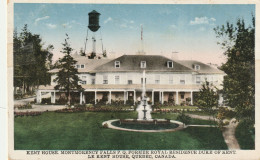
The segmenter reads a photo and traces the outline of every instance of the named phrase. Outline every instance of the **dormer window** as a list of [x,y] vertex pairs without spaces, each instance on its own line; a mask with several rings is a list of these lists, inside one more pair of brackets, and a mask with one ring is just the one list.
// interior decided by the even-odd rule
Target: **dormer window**
[[200,70],[200,65],[195,64],[194,67],[195,70]]
[[141,68],[146,68],[146,61],[141,61]]
[[82,63],[81,68],[85,68],[85,65],[83,64]]
[[120,61],[115,61],[115,68],[120,68]]
[[168,61],[167,64],[168,69],[169,68],[173,68],[173,61]]

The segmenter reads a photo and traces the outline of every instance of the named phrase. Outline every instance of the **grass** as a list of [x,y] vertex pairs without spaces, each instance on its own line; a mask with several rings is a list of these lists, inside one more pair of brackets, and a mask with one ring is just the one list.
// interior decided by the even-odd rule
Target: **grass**
[[[121,118],[137,118],[137,112],[116,113],[102,112],[63,113],[46,112],[39,116],[19,117],[14,119],[14,143],[15,150],[95,150],[100,150],[104,149],[115,150],[145,149],[149,150],[154,149],[199,150],[209,149],[210,150],[223,149],[227,149],[227,148],[220,130],[216,128],[190,127],[181,131],[161,133],[143,133],[122,131],[104,128],[101,125],[102,122],[110,119]],[[156,115],[158,116],[174,116],[173,115],[165,115]]]
[[254,150],[255,148],[255,131],[254,129],[250,129],[248,128],[248,124],[243,121],[241,121],[238,125],[236,129],[235,135],[237,139],[241,149],[243,149]]
[[[167,114],[163,113],[162,114],[158,113],[155,113],[151,115],[153,116],[151,117],[158,119],[165,119],[163,118],[169,119],[176,120],[178,115],[177,113],[165,113]],[[191,119],[191,122],[188,124],[199,125],[215,125],[216,123],[217,122],[207,120],[195,119]]]
[[[198,115],[205,116],[212,116],[212,114],[204,111],[186,111],[188,112],[184,112],[186,113]],[[214,115],[216,116],[216,112]]]

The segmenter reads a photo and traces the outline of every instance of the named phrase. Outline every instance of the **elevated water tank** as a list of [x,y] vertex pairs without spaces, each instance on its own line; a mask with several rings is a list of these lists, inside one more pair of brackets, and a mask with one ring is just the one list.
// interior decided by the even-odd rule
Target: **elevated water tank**
[[100,28],[99,23],[99,19],[100,13],[96,12],[98,11],[93,10],[92,12],[88,13],[89,17],[89,23],[88,27],[91,31],[95,32]]

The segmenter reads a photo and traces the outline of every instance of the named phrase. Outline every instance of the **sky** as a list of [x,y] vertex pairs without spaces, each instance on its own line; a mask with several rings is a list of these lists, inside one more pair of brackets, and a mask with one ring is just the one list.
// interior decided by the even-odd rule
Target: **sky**
[[115,57],[125,54],[136,54],[141,48],[141,24],[143,27],[143,47],[146,54],[161,55],[171,58],[173,55],[180,60],[197,60],[206,63],[220,64],[225,62],[224,50],[217,44],[218,40],[213,28],[227,23],[225,22],[236,23],[237,18],[244,18],[246,25],[251,25],[252,14],[255,14],[255,5],[245,4],[227,5],[173,4],[66,4],[44,3],[14,3],[14,27],[19,33],[26,23],[30,31],[35,34],[40,34],[45,47],[51,43],[54,47],[53,53],[55,61],[64,54],[60,53],[65,37],[66,32],[69,35],[71,46],[74,50],[73,52],[79,52],[80,48],[84,48],[84,43],[87,35],[88,17],[88,13],[95,9],[101,14],[99,23],[101,27],[96,33],[88,31],[88,38],[86,51],[91,53],[92,47],[91,37],[95,36],[97,40],[96,46],[98,54],[102,52],[101,39],[109,57]]

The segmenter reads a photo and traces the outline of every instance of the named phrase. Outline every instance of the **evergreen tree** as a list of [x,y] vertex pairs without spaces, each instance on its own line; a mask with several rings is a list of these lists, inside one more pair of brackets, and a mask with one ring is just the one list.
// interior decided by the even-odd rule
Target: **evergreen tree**
[[42,40],[39,35],[33,34],[28,30],[28,26],[26,24],[19,36],[16,30],[14,32],[13,42],[14,42],[13,48],[14,62],[14,87],[19,87],[23,88],[24,93],[34,89],[34,88],[38,88],[39,85],[45,85],[50,83],[50,73],[48,73],[49,67],[51,63],[52,57],[52,53],[53,45],[49,45],[45,50],[42,45]]
[[224,78],[223,87],[223,93],[226,104],[231,107],[235,108],[236,114],[236,119],[246,119],[254,123],[255,107],[255,18],[253,15],[252,20],[252,27],[250,24],[247,28],[243,19],[238,19],[236,24],[234,25],[227,22],[228,24],[217,27],[214,29],[218,38],[223,42],[219,43],[222,47],[226,49],[225,54],[227,58],[227,62],[221,66],[221,70],[222,70],[227,74]]
[[72,50],[73,50],[70,46],[69,41],[68,43],[69,38],[67,34],[66,33],[66,38],[64,43],[63,44],[62,43],[63,47],[61,52],[65,54],[62,58],[58,60],[57,67],[59,70],[59,72],[57,74],[57,78],[54,79],[54,82],[57,82],[57,85],[55,87],[56,90],[62,90],[66,92],[66,95],[69,106],[70,104],[71,98],[71,94],[70,96],[72,90],[76,90],[81,91],[83,88],[78,83],[80,80],[78,76],[78,70],[75,66],[75,65],[77,62],[71,55]]
[[218,107],[218,89],[207,81],[204,82],[206,83],[203,83],[201,88],[197,95],[197,100],[195,105],[199,106],[199,108],[200,108],[204,111],[211,114],[212,115],[214,115],[214,112],[213,107]]

